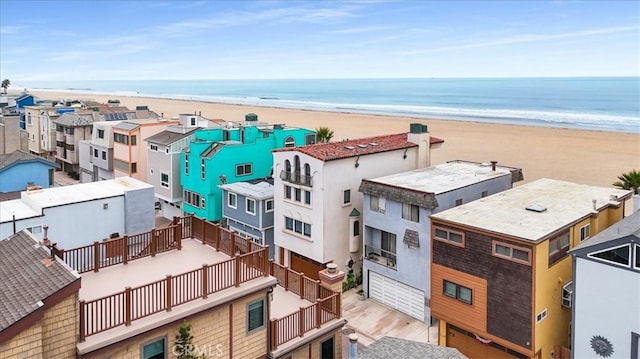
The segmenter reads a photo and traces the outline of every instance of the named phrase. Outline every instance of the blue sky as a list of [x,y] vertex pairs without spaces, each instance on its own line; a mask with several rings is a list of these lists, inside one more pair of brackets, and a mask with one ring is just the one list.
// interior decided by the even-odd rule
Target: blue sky
[[0,78],[10,78],[12,82],[42,80],[163,79],[233,79],[322,78],[606,76],[640,76],[640,1],[425,1],[161,1],[56,1],[0,0]]

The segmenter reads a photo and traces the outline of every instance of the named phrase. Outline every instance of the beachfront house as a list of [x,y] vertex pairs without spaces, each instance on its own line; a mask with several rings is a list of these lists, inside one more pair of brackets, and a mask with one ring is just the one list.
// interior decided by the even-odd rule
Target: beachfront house
[[[62,358],[173,358],[182,353],[211,358],[292,358],[313,357],[332,358],[341,356],[342,328],[346,322],[341,315],[341,294],[334,285],[344,273],[325,273],[323,282],[318,283],[268,261],[267,249],[225,229],[192,216],[150,232],[100,243],[88,248],[69,248],[63,251],[23,231],[0,241],[0,270],[11,285],[0,288],[0,295],[8,299],[2,304],[9,309],[0,313],[0,357],[46,357],[50,355]],[[176,339],[184,325],[190,325],[190,351]],[[108,260],[95,262],[88,266],[77,266],[82,257],[107,256]],[[16,297],[11,290],[23,294]]]
[[273,178],[263,178],[249,181],[232,183],[221,185],[223,202],[222,209],[223,220],[221,222],[224,227],[241,234],[260,244],[269,246],[269,258],[273,259],[275,254],[274,247],[274,238],[273,215],[274,211],[273,190]]
[[440,345],[454,347],[471,358],[552,358],[554,354],[566,350],[570,342],[571,322],[571,310],[563,299],[563,293],[572,280],[572,263],[568,250],[624,218],[626,202],[631,198],[632,191],[586,185],[550,179],[541,179],[431,215],[432,256],[431,279],[431,315],[439,320]]
[[274,170],[274,242],[277,247],[275,255],[278,262],[310,276],[322,269],[329,262],[335,263],[339,269],[348,273],[347,279],[354,283],[362,265],[362,194],[357,191],[363,178],[374,178],[390,174],[429,166],[431,149],[440,145],[444,141],[430,136],[425,125],[411,124],[409,133],[404,133],[318,144],[296,148],[283,148],[273,152]]
[[53,185],[53,173],[60,166],[56,163],[23,151],[18,150],[8,154],[0,154],[0,194],[6,194],[12,192],[19,192],[25,190],[32,185],[41,188],[48,188]]
[[56,138],[56,125],[53,121],[58,119],[63,113],[76,111],[70,107],[58,107],[38,105],[32,106],[25,106],[25,116],[26,120],[25,127],[29,137],[28,147],[30,152],[47,159],[55,161],[57,141]]
[[154,199],[153,186],[130,177],[123,177],[112,180],[48,188],[30,188],[22,192],[19,199],[0,202],[0,238],[5,238],[23,229],[29,229],[37,238],[42,239],[45,234],[45,228],[48,227],[48,237],[64,249],[86,245],[112,237],[127,234],[134,234],[148,231],[155,226]]
[[[512,188],[514,183],[523,180],[522,169],[498,166],[497,162],[479,163],[464,161],[451,161],[446,163],[370,179],[363,179],[358,190],[364,194],[363,207],[363,290],[365,295],[426,323],[431,321],[430,301],[431,297],[431,230],[430,215]],[[451,236],[452,241],[459,237]]]
[[194,133],[195,137],[183,153],[181,167],[181,181],[184,191],[182,208],[184,213],[192,214],[210,221],[219,221],[222,217],[222,191],[218,185],[269,177],[272,171],[273,159],[271,151],[279,148],[300,146],[315,143],[315,131],[306,129],[290,127],[280,124],[268,124],[259,122],[256,114],[246,114],[244,122],[227,122],[226,127],[202,129]]
[[20,128],[20,119],[18,114],[14,113],[4,113],[0,114],[0,154],[6,154],[11,153],[17,150],[28,152],[28,133],[24,130]]
[[156,117],[153,113],[148,117],[143,118],[139,117],[123,121],[113,127],[113,173],[115,178],[122,176],[129,176],[145,182],[149,182],[148,154],[149,152],[143,140],[165,130],[168,126],[177,125],[180,121],[167,119]]
[[80,182],[85,183],[97,181],[114,179],[113,168],[113,127],[122,121],[99,121],[93,123],[92,135],[90,140],[79,141],[79,150]]
[[181,153],[190,146],[188,145],[194,137],[194,132],[201,128],[212,127],[220,127],[219,120],[210,120],[194,114],[181,114],[178,118],[179,124],[168,126],[165,130],[144,139],[147,143],[148,182],[155,187],[156,203],[162,216],[170,219],[176,216],[182,216],[183,188],[181,182],[180,175]]
[[78,180],[80,171],[79,160],[79,141],[91,139],[93,122],[101,120],[99,114],[93,111],[79,111],[77,112],[66,112],[53,120],[56,130],[56,156],[55,154],[56,161],[62,165],[62,170],[68,173],[78,173]]
[[586,239],[570,251],[573,261],[573,281],[562,287],[562,306],[571,308],[573,318],[571,348],[573,358],[602,357],[640,358],[640,292],[640,211],[637,211],[603,231]]

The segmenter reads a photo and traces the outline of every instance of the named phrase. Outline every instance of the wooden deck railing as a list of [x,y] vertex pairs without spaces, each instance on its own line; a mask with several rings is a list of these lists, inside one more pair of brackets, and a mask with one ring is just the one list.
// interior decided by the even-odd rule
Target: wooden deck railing
[[298,337],[302,337],[311,330],[319,328],[324,324],[330,321],[341,317],[341,294],[335,291],[333,294],[323,299],[318,299],[315,303],[305,307],[300,307],[299,310],[282,318],[270,320],[271,332],[270,342],[271,350],[275,350],[279,346]]
[[127,287],[123,291],[104,297],[88,301],[80,300],[80,336],[81,342],[88,336],[108,330],[121,325],[129,325],[134,321],[164,311],[171,311],[172,308],[201,298],[205,299],[212,294],[231,287],[237,287],[241,284],[263,276],[268,276],[268,248],[264,247],[256,251],[239,255],[222,262],[209,265],[204,265],[200,268],[174,276],[168,275],[163,279],[133,288]]

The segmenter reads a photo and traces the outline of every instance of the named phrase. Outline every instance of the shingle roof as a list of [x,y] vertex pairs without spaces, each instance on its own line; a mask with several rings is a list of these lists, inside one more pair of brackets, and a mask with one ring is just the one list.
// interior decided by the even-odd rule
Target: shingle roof
[[58,118],[53,121],[54,123],[70,127],[75,127],[86,126],[90,125],[94,122],[100,120],[100,116],[95,112],[91,111],[91,112],[82,113],[74,112],[67,112],[63,114]]
[[400,358],[418,358],[441,359],[467,359],[467,357],[454,348],[440,346],[432,344],[418,342],[404,339],[389,337],[384,337],[363,348],[358,354],[358,358],[363,359],[377,359]]
[[379,136],[350,140],[336,142],[322,143],[300,147],[282,148],[273,152],[297,151],[305,154],[322,161],[327,161],[353,157],[395,150],[407,148],[417,147],[417,144],[407,140],[407,132],[400,134],[395,134]]
[[38,161],[49,165],[54,168],[61,167],[55,163],[38,156],[25,152],[21,150],[17,150],[9,154],[0,154],[0,172],[6,167],[10,166],[15,163],[19,161],[25,162],[30,161]]
[[50,257],[49,250],[37,244],[37,240],[28,231],[24,230],[0,241],[0,278],[2,278],[2,286],[0,286],[0,332],[28,315],[42,306],[42,302],[66,286],[79,279],[79,275],[75,273],[65,264],[58,259],[54,262],[48,263],[47,261]]
[[409,245],[407,246],[418,248],[420,247],[419,238],[419,233],[416,231],[408,229],[406,229],[405,232],[403,239],[403,243]]

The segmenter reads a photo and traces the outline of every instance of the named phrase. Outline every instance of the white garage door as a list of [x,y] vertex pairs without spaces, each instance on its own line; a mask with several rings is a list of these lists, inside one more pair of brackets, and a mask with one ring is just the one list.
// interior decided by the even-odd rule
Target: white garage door
[[424,322],[424,294],[422,290],[409,286],[384,276],[369,270],[369,297],[379,301],[391,307],[407,314]]

